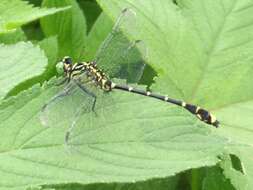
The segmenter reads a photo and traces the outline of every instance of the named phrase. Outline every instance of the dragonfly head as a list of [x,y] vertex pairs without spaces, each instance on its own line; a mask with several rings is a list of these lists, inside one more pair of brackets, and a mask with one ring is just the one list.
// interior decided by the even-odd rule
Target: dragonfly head
[[61,75],[64,73],[67,73],[71,71],[72,69],[72,64],[73,66],[72,61],[72,59],[70,57],[66,56],[61,60],[61,61],[57,63],[56,68],[58,74]]

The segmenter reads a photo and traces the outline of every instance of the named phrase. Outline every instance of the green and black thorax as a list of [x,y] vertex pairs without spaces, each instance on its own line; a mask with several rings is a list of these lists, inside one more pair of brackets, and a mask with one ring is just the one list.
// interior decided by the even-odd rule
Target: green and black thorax
[[69,57],[64,57],[62,61],[63,65],[64,74],[65,76],[68,80],[69,81],[72,79],[82,80],[83,79],[79,77],[82,75],[85,75],[85,82],[92,82],[97,86],[99,86],[102,90],[107,91],[111,91],[112,89],[113,84],[112,83],[108,76],[100,69],[98,68],[96,63],[95,61],[89,62],[78,62],[73,64],[71,58]]

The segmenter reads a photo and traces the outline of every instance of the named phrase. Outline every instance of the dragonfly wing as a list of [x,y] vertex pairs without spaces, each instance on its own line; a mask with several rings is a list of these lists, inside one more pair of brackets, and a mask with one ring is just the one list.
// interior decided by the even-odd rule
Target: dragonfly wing
[[127,82],[132,83],[139,82],[142,76],[146,65],[144,61],[147,55],[147,49],[143,41],[137,40],[136,40],[126,49],[123,58],[126,61],[123,61],[127,64],[122,65],[122,66],[119,70],[119,71],[116,75],[117,78],[127,79]]
[[143,70],[145,66],[144,61],[146,54],[146,48],[144,47],[144,43],[140,43],[141,41],[132,38],[138,36],[136,22],[136,15],[134,11],[130,9],[124,9],[116,21],[111,33],[107,37],[102,44],[99,49],[96,56],[96,61],[99,66],[104,69],[109,76],[113,77],[126,79],[130,82],[137,82],[141,77]]
[[[70,81],[67,85],[54,96],[46,102],[41,109],[39,118],[43,126],[48,127],[62,126],[66,126],[70,125],[71,122],[79,110],[80,106],[81,107],[88,112],[91,108],[92,102],[91,97],[87,94],[83,93],[81,89],[73,82],[75,81]],[[60,122],[65,122],[63,123]]]

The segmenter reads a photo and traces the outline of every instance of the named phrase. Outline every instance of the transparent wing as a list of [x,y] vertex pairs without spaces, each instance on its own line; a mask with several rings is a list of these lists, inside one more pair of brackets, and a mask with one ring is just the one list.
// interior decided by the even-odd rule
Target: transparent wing
[[147,55],[147,49],[143,41],[137,40],[133,42],[132,43],[125,51],[123,55],[124,62],[127,64],[122,64],[117,74],[116,75],[117,78],[126,79],[129,83],[133,83],[138,82],[141,78],[143,74],[145,67],[144,60]]
[[[105,92],[98,87],[91,81],[87,80],[85,73],[73,79],[59,92],[54,96],[46,102],[46,104],[42,107],[40,115],[40,120],[43,125],[47,127],[62,127],[66,130],[65,137],[65,143],[68,144],[73,138],[73,133],[75,137],[77,132],[81,129],[86,126],[90,126],[93,119],[100,116],[100,121],[104,120],[103,119],[104,113],[104,107],[107,107],[113,104],[113,100],[110,98],[109,93]],[[84,122],[86,125],[79,125],[79,119],[84,115],[89,115],[88,120]]]
[[[95,134],[97,129],[103,129],[104,133],[107,130],[105,124],[106,123],[113,117],[114,117],[112,113],[116,111],[117,110],[117,106],[114,99],[111,95],[111,93],[101,92],[97,98],[97,101],[94,112],[87,112],[83,114],[80,114],[79,119],[74,121],[73,119],[73,122],[75,126],[73,127],[69,127],[67,134],[67,142],[66,140],[67,145],[73,148],[79,144],[80,144],[84,143],[87,139],[87,135],[90,134],[89,131],[94,131]],[[93,137],[92,135],[88,137],[89,140],[94,139],[94,135]]]
[[136,22],[136,14],[133,10],[129,9],[124,9],[116,21],[111,33],[107,37],[102,44],[99,49],[96,56],[96,61],[99,66],[100,67],[106,70],[106,72],[109,76],[117,78],[127,79],[128,82],[138,82],[142,75],[145,67],[145,59],[147,55],[147,49],[145,45],[142,41],[134,39],[132,38],[138,36],[138,30]]
[[[41,110],[40,115],[40,120],[43,125],[47,127],[53,127],[61,125],[71,125],[71,123],[76,116],[79,112],[80,108],[82,108],[83,113],[91,111],[94,98],[92,97],[88,94],[78,87],[74,81],[72,81],[69,83],[61,90],[54,96],[45,103]],[[60,122],[64,121],[64,124]]]

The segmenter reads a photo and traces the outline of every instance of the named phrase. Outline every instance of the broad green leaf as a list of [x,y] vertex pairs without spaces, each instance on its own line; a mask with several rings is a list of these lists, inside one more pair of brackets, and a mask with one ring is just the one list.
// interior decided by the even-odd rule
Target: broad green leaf
[[206,177],[203,183],[203,190],[236,190],[231,184],[229,180],[225,178],[223,174],[222,173],[222,169],[217,167],[214,168],[210,169],[209,169]]
[[45,69],[47,63],[47,59],[44,54],[39,47],[33,45],[29,42],[20,42],[14,45],[0,45],[0,56],[1,60],[0,69],[1,70],[0,77],[0,100],[4,98],[10,90],[17,86],[18,84],[38,75],[42,74]]
[[[57,88],[48,87],[44,89],[36,87],[14,99],[9,100],[1,105],[0,116],[0,133],[3,137],[0,141],[0,161],[1,165],[0,172],[2,178],[0,189],[18,189],[33,185],[73,183],[87,184],[101,182],[133,182],[155,178],[167,177],[188,169],[215,165],[220,160],[216,157],[228,149],[227,142],[224,137],[229,138],[229,152],[235,152],[242,164],[245,172],[240,175],[247,189],[252,189],[251,179],[253,175],[252,158],[252,92],[252,42],[249,37],[252,29],[251,25],[252,19],[250,1],[202,0],[184,0],[178,1],[178,6],[165,0],[150,1],[116,0],[107,1],[99,0],[100,4],[107,14],[116,17],[122,8],[129,7],[135,11],[138,22],[142,29],[137,37],[145,42],[149,49],[149,63],[157,71],[158,75],[152,89],[162,93],[168,93],[171,97],[181,98],[205,107],[213,111],[222,124],[220,130],[213,129],[199,121],[192,115],[180,108],[150,99],[127,93],[117,92],[110,93],[108,99],[99,99],[96,113],[88,112],[82,115],[71,135],[69,148],[64,147],[64,137],[68,128],[74,119],[74,114],[77,106],[88,100],[77,94],[65,98],[54,109],[50,116],[54,125],[49,128],[42,127],[38,117],[40,109],[49,98],[57,93]],[[224,173],[235,187],[242,187],[230,167],[225,167]]]
[[[178,6],[165,0],[160,0],[150,3],[144,3],[132,0],[120,1],[113,0],[109,2],[104,0],[97,0],[105,12],[115,18],[123,8],[127,7],[131,8],[136,12],[139,24],[143,29],[143,33],[138,37],[148,43],[149,53],[148,60],[152,67],[157,71],[158,75],[152,89],[162,93],[167,93],[171,96],[177,98],[181,98],[190,102],[195,103],[210,110],[221,121],[221,128],[217,130],[217,133],[230,139],[230,141],[236,144],[243,144],[252,148],[253,142],[253,87],[252,82],[253,62],[253,41],[251,35],[253,31],[252,23],[253,19],[253,10],[252,1],[246,0],[239,1],[233,0],[181,0],[177,1]],[[252,167],[249,166],[247,179],[253,179],[253,174]],[[248,160],[250,156],[243,154],[238,157],[242,160]],[[247,181],[248,189],[253,189],[251,181]]]
[[[187,12],[192,15],[192,19],[196,27],[196,31],[202,40],[204,52],[207,52],[205,73],[202,78],[207,80],[203,80],[198,84],[199,88],[195,90],[194,98],[198,101],[205,99],[211,102],[210,105],[214,107],[216,114],[220,117],[224,127],[220,130],[220,134],[229,138],[235,143],[241,146],[235,146],[235,150],[239,149],[237,156],[241,159],[242,163],[245,167],[245,175],[241,176],[245,178],[245,188],[239,187],[243,189],[252,189],[253,167],[249,164],[253,162],[252,146],[253,142],[252,138],[253,134],[253,88],[252,84],[253,58],[252,50],[253,46],[253,42],[249,34],[253,32],[253,28],[251,24],[253,17],[252,13],[253,9],[251,1],[244,0],[239,2],[235,1],[223,1],[214,2],[212,1],[198,1],[194,4],[189,1],[182,1],[182,5],[189,8]],[[236,177],[233,182],[237,188],[242,180]],[[210,99],[215,96],[217,97],[215,102]],[[196,14],[196,11],[203,15],[202,17]],[[211,84],[207,82],[212,80]]]
[[91,30],[88,35],[87,39],[87,43],[88,45],[85,50],[84,54],[82,57],[88,60],[93,60],[99,47],[105,39],[110,32],[111,32],[113,25],[112,21],[107,15],[102,12],[99,16],[98,18],[91,29]]
[[36,86],[29,90],[22,93],[15,98],[11,98],[0,105],[0,132],[1,136],[0,143],[0,174],[1,178],[0,189],[24,189],[29,186],[70,183],[88,184],[93,183],[130,182],[174,175],[183,170],[200,167],[214,165],[219,161],[216,155],[221,154],[227,143],[225,139],[217,136],[214,129],[210,128],[197,119],[192,119],[191,114],[184,110],[175,106],[165,104],[147,97],[116,91],[106,94],[99,94],[105,99],[99,98],[94,112],[87,111],[78,119],[75,127],[72,131],[67,146],[64,142],[67,129],[73,121],[77,106],[90,99],[79,90],[69,96],[62,99],[51,114],[50,118],[55,118],[55,124],[48,127],[42,126],[40,119],[42,106],[63,87],[53,87],[49,85],[42,88]]
[[23,31],[24,31],[26,36],[29,41],[35,41],[35,42],[43,40],[44,37],[45,39],[45,37],[39,23],[39,21],[35,21],[35,22],[30,23],[22,27]]
[[54,37],[50,37],[43,40],[44,41],[39,42],[41,49],[43,49],[48,59],[48,64],[45,73],[43,75],[43,80],[47,80],[54,76],[56,72],[55,66],[57,62],[58,50],[58,43],[57,38],[55,35]]
[[61,0],[63,1],[55,0],[44,0],[42,4],[43,7],[54,7],[71,6],[70,10],[63,12],[50,16],[41,19],[41,23],[42,29],[47,37],[57,35],[58,37],[59,57],[61,58],[65,56],[71,56],[76,60],[80,57],[85,45],[87,35],[86,32],[86,21],[82,11],[78,5],[75,0]]
[[88,185],[74,184],[69,184],[55,185],[52,186],[47,184],[45,189],[43,185],[43,188],[40,190],[48,190],[48,187],[52,187],[56,190],[152,190],[156,189],[161,190],[168,190],[168,186],[170,190],[176,190],[178,186],[180,183],[178,176],[174,176],[169,178],[163,179],[155,179],[142,182],[132,183],[108,183],[92,184]]
[[35,20],[44,16],[53,14],[57,12],[65,10],[67,8],[57,8],[59,9],[53,8],[49,9],[43,8],[33,7],[33,5],[29,4],[25,1],[17,0],[1,0],[0,9],[0,33],[6,33],[14,30],[22,25]]
[[[87,31],[91,31],[90,30],[95,22],[99,16],[101,12],[101,8],[99,6],[96,2],[95,0],[94,1],[86,0],[77,0],[77,1],[79,4],[84,13],[87,23]],[[104,26],[106,26],[105,24]]]
[[45,80],[49,80],[51,77],[55,75],[56,71],[55,66],[57,58],[58,52],[57,42],[57,38],[55,37],[49,37],[51,38],[47,38],[39,42],[38,44],[42,50],[44,50],[45,55],[48,61],[48,62],[43,72],[41,75],[33,77],[32,78],[25,81],[24,81],[16,86],[10,91],[8,92],[7,96],[12,96],[16,95],[20,92],[29,88],[35,84],[39,83],[43,83]]
[[34,4],[36,6],[41,6],[42,0],[26,0],[30,2],[28,3]]
[[222,169],[225,176],[230,179],[231,183],[236,189],[243,190],[248,190],[252,189],[253,185],[252,180],[252,175],[253,168],[252,159],[253,153],[252,155],[253,150],[252,147],[247,147],[243,145],[244,146],[236,146],[238,147],[233,146],[231,152],[236,155],[237,159],[241,159],[239,160],[235,160],[231,159],[235,156],[232,155],[228,156],[227,155],[222,158],[223,160],[220,164]]
[[[205,170],[208,170],[204,167],[202,168],[194,168],[189,171],[185,172],[186,173],[186,177],[185,177],[187,180],[190,186],[190,189],[202,189],[202,187],[203,181],[206,176],[206,173],[209,172]],[[209,167],[209,169],[216,167],[216,166],[212,167]]]
[[9,44],[14,44],[20,41],[25,41],[27,40],[23,30],[20,28],[19,27],[16,31],[8,33],[2,34],[0,34],[0,43]]

